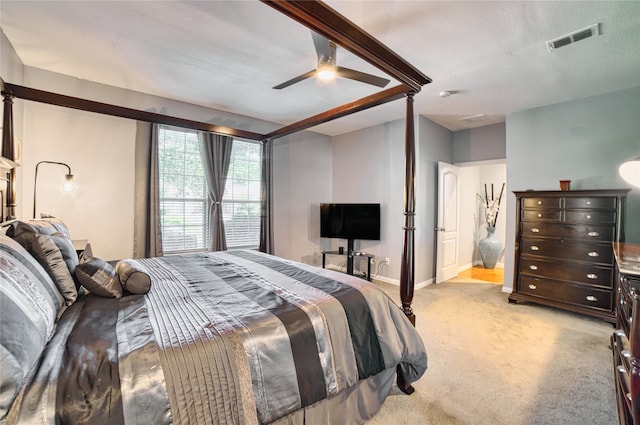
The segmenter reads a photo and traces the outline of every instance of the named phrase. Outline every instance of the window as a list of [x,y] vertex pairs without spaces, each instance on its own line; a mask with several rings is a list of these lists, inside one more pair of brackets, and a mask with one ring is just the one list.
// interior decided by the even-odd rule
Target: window
[[[172,253],[207,250],[210,246],[208,189],[202,161],[197,131],[174,128],[166,126],[158,126],[158,161],[159,171],[160,221],[163,249],[165,253]],[[259,244],[261,183],[261,144],[234,139],[230,164],[222,204],[226,238],[228,248],[257,248]]]
[[207,240],[209,223],[207,186],[202,163],[197,132],[163,126],[158,127],[158,156],[159,178],[160,215],[163,251],[167,253],[172,253],[199,250],[206,250],[208,246]]
[[254,247],[259,247],[261,197],[261,145],[256,142],[234,140],[231,159],[222,203],[226,237],[227,248]]

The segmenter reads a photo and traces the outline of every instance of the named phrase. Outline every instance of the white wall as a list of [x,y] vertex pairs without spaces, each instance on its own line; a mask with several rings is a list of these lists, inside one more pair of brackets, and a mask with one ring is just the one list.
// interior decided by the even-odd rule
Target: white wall
[[459,169],[459,230],[458,239],[459,243],[458,262],[458,266],[460,271],[467,269],[476,264],[479,257],[477,250],[477,246],[481,229],[479,222],[481,213],[477,199],[478,189],[480,186],[480,167],[476,166],[466,166],[462,165]]
[[[565,103],[538,108],[509,115],[506,120],[507,150],[507,180],[509,184],[509,195],[507,199],[507,249],[505,253],[505,290],[511,290],[513,282],[515,227],[515,198],[511,192],[530,189],[539,190],[558,190],[560,178],[572,180],[571,189],[605,189],[626,188],[631,187],[620,178],[617,171],[619,164],[640,154],[640,87],[632,89]],[[631,190],[627,199],[626,218],[626,241],[640,243],[640,189]]]
[[74,239],[89,239],[95,255],[106,260],[131,257],[133,250],[133,190],[135,121],[120,119],[92,113],[71,110],[38,103],[30,103],[25,108],[24,131],[25,145],[23,163],[25,179],[23,183],[25,189],[19,197],[19,202],[23,207],[23,218],[31,218],[33,203],[33,178],[36,163],[42,160],[64,162],[70,166],[79,190],[71,195],[61,194],[58,189],[64,181],[66,168],[58,165],[44,164],[39,165],[37,215],[42,212],[54,215],[66,223]]

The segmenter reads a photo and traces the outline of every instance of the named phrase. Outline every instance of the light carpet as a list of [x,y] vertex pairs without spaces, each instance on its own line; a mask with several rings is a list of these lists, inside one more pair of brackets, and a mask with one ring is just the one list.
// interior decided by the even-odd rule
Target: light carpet
[[[605,321],[533,304],[509,304],[501,285],[457,278],[442,284],[429,286],[416,291],[413,306],[417,319],[416,327],[423,338],[429,356],[429,368],[423,377],[413,385],[416,391],[410,396],[404,395],[395,388],[377,415],[367,425],[421,424],[430,425],[614,425],[618,423],[617,417],[612,360],[609,339],[615,327]],[[376,281],[399,305],[398,287]]]

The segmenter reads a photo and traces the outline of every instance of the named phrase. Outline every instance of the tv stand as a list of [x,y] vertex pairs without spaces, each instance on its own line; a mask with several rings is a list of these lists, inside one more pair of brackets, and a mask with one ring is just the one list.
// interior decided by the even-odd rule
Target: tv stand
[[354,252],[354,245],[353,240],[348,240],[347,250],[343,252],[335,251],[322,251],[322,267],[325,268],[326,260],[326,255],[347,255],[347,274],[353,275],[354,263],[354,258],[357,257],[363,258],[367,258],[367,268],[366,279],[371,282],[371,267],[372,261],[375,257],[375,255],[369,254],[362,252]]

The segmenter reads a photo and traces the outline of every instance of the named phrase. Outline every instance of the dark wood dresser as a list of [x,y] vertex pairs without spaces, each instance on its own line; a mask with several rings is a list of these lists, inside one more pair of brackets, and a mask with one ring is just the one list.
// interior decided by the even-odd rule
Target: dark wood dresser
[[517,230],[515,250],[514,287],[509,297],[509,302],[529,301],[601,318],[615,323],[614,257],[611,242],[624,240],[624,207],[628,189],[618,190],[534,191],[514,192],[517,199]]
[[618,411],[620,424],[629,425],[640,425],[640,282],[640,244],[616,243],[614,247],[616,262],[616,278],[618,283],[616,292],[617,320],[617,327],[611,338],[611,344],[613,352],[613,361]]

